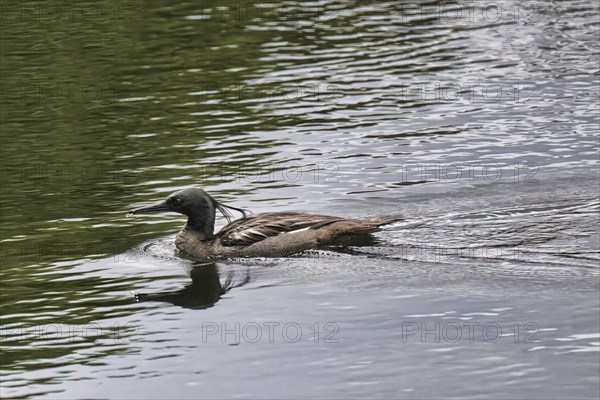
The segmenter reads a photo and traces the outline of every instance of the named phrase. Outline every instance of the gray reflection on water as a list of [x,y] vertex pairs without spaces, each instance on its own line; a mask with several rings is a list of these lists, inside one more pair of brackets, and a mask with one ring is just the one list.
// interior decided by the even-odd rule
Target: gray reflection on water
[[173,291],[150,293],[133,293],[135,297],[136,301],[149,301],[166,302],[177,306],[194,309],[202,309],[211,307],[220,300],[221,297],[231,290],[242,286],[250,282],[250,275],[249,270],[241,282],[234,283],[234,272],[230,272],[222,285],[217,267],[214,263],[199,264],[191,267],[190,274],[191,282],[181,289]]

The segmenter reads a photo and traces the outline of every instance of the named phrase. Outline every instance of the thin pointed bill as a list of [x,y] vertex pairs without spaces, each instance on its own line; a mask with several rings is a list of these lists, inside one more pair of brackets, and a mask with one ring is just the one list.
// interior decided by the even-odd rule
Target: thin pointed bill
[[163,202],[155,204],[150,206],[137,209],[133,210],[128,213],[128,215],[140,214],[149,213],[160,212],[165,211],[169,211],[169,209],[166,202],[164,200]]

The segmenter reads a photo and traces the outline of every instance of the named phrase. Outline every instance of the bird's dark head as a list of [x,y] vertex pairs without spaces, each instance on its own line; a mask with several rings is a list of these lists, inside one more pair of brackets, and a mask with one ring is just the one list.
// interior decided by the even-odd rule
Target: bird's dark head
[[140,214],[160,212],[170,211],[175,212],[189,216],[192,214],[214,214],[216,201],[202,189],[195,188],[191,188],[178,191],[171,194],[163,201],[149,206],[136,209],[131,211],[130,214]]
[[139,214],[170,211],[186,215],[188,218],[188,226],[204,231],[211,230],[210,234],[212,235],[216,210],[219,210],[229,223],[233,217],[229,210],[234,210],[240,212],[245,219],[246,215],[246,210],[241,209],[225,205],[219,202],[203,190],[198,188],[189,188],[172,193],[164,201],[145,207],[133,210],[128,214]]

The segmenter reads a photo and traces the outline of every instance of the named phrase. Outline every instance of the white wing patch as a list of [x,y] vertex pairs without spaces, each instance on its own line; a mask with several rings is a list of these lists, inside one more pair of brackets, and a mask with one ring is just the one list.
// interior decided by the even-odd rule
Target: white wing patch
[[306,231],[310,229],[310,227],[307,227],[303,228],[287,232],[284,232],[284,234],[291,234],[298,233]]
[[253,235],[257,235],[262,236],[266,238],[267,236],[266,234],[258,230],[252,228],[241,232],[242,235],[249,235],[247,236]]

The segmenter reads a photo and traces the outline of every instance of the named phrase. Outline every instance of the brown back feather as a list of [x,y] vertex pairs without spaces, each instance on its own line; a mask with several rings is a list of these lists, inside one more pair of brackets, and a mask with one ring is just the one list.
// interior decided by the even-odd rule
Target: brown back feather
[[225,246],[247,246],[268,238],[292,231],[305,228],[318,229],[335,222],[344,221],[344,219],[339,217],[287,212],[279,213],[265,213],[238,220],[224,227],[217,235],[221,242]]

